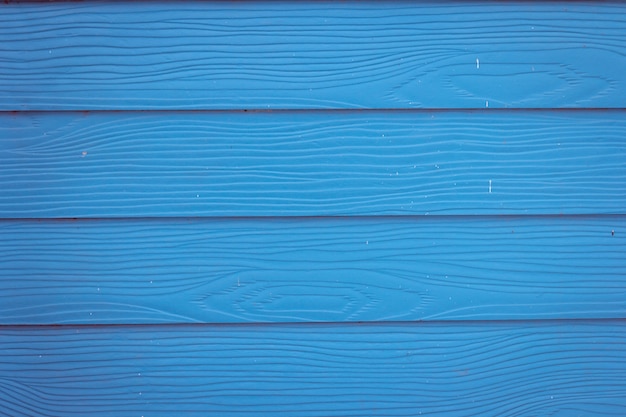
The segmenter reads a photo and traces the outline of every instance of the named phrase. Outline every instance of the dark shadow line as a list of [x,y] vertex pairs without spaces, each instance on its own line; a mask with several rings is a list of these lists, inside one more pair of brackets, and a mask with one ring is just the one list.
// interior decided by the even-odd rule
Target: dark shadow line
[[65,330],[96,329],[141,329],[170,328],[191,328],[196,329],[209,328],[284,327],[386,327],[394,326],[403,327],[479,326],[546,325],[576,325],[605,323],[626,325],[626,318],[606,317],[608,318],[553,318],[531,319],[501,319],[435,320],[383,321],[328,321],[274,322],[235,322],[231,323],[219,322],[175,322],[153,323],[95,323],[89,324],[85,323],[65,324],[0,324],[0,330],[28,330],[51,329]]
[[26,222],[43,223],[74,222],[78,223],[97,222],[174,222],[178,221],[189,222],[207,222],[268,221],[299,222],[328,221],[356,222],[361,221],[397,221],[414,222],[478,220],[506,221],[517,220],[550,220],[561,219],[565,220],[600,219],[612,219],[619,220],[626,219],[626,213],[589,213],[587,214],[458,214],[444,215],[440,214],[400,215],[355,215],[283,216],[174,216],[102,217],[65,217],[33,218],[29,217],[21,218],[0,218],[0,223],[13,223]]
[[39,109],[27,110],[0,110],[0,116],[15,115],[72,114],[81,114],[86,116],[92,114],[160,114],[164,113],[171,114],[222,114],[227,113],[236,114],[240,113],[247,114],[263,113],[294,114],[304,113],[313,114],[326,114],[330,113],[341,114],[357,114],[362,113],[366,114],[387,113],[419,114],[442,113],[482,113],[486,114],[511,113],[588,113],[625,112],[626,108],[600,108],[596,107],[590,108],[358,108],[287,108],[265,109],[260,108],[240,109],[118,109],[70,110],[43,110]]
[[626,108],[597,108],[592,108],[300,108],[252,109],[129,109],[105,109],[81,110],[0,110],[0,115],[35,114],[71,114],[80,113],[84,115],[92,114],[114,114],[127,113],[131,114],[144,113],[192,114],[251,113],[284,113],[288,114],[307,113],[337,113],[341,114],[352,113],[466,113],[532,113],[543,112],[556,113],[625,112]]

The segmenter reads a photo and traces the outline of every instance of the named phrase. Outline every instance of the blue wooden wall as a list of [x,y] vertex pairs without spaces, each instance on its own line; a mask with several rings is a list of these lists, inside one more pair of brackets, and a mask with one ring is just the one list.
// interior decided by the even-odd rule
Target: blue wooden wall
[[0,10],[0,416],[370,416],[626,416],[626,5],[619,2],[501,2],[489,1],[310,2],[257,1],[5,2]]

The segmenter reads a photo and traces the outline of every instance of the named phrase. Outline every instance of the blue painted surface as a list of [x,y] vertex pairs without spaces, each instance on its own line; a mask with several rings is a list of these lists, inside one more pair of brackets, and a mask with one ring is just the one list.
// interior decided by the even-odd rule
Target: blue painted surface
[[8,137],[0,145],[0,215],[9,218],[87,217],[270,216],[437,215],[626,214],[626,134],[626,110],[604,112],[556,111],[448,112],[379,112],[181,113],[42,113],[0,116],[0,133]]
[[251,2],[94,2],[8,3],[0,14],[0,224],[0,416],[136,416],[264,415],[319,416],[626,416],[626,46],[626,6],[618,2]]
[[146,416],[263,415],[300,416],[414,416],[425,415],[448,416],[622,416],[626,394],[626,330],[622,322],[561,323],[541,322],[536,323],[444,324],[284,325],[262,326],[193,326],[6,329],[0,330],[2,393],[4,415],[43,415]]
[[626,85],[624,78],[626,47],[626,21],[621,2],[495,2],[491,1],[361,2],[192,2],[141,2],[97,2],[48,4],[12,4],[3,7],[0,17],[0,38],[5,40],[0,55],[0,109],[131,109],[388,108],[416,108],[625,107]]
[[623,217],[579,218],[481,218],[445,216],[437,219],[393,218],[285,219],[178,219],[9,222],[0,223],[0,322],[15,324],[80,323],[104,324],[155,323],[336,322],[421,320],[520,320],[537,319],[622,318],[626,312],[626,234]]

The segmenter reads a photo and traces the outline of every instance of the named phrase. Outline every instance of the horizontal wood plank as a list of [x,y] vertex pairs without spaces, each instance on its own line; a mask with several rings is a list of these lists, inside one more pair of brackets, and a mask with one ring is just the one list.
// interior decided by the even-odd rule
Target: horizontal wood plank
[[0,114],[0,218],[64,217],[229,216],[296,216],[412,214],[575,214],[626,213],[626,114],[622,111],[596,112],[399,112],[319,112],[237,113],[66,113]]
[[0,324],[108,323],[337,322],[415,320],[487,320],[566,318],[626,318],[626,223],[623,217],[597,219],[553,218],[467,219],[400,219],[222,220],[90,221],[68,222],[0,222]]
[[259,415],[318,416],[502,416],[608,416],[623,417],[626,407],[626,327],[623,322],[601,323],[456,325],[304,326],[183,327],[40,329],[0,329],[0,416],[28,415],[154,416]]
[[626,107],[626,5],[618,2],[466,2],[322,2],[109,2],[14,4],[3,5],[0,17],[0,110],[93,109],[371,108],[600,107]]

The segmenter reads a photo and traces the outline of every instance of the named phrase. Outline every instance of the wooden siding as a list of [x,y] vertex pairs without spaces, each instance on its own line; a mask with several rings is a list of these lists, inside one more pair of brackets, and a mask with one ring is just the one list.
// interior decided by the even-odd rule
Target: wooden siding
[[150,1],[8,2],[0,7],[0,290],[0,416],[266,416],[616,416],[626,416],[626,7],[621,2],[507,2],[481,1],[408,2]]
[[407,214],[626,214],[626,134],[626,111],[607,112],[405,112],[239,113],[119,113],[93,114],[67,113],[5,114],[0,116],[1,132],[9,138],[0,145],[0,213],[4,218],[31,217],[312,216]]
[[200,326],[35,328],[0,330],[0,346],[4,353],[0,366],[3,415],[170,416],[174,414],[189,416],[219,415],[344,416],[460,416],[622,416],[626,394],[626,329],[623,322],[542,322],[515,324],[502,322],[466,324],[340,325]]
[[413,218],[257,219],[185,219],[62,221],[12,221],[0,223],[0,322],[15,324],[78,323],[286,322],[299,321],[328,322],[422,320],[509,320],[553,318],[622,318],[626,315],[626,231],[622,217],[545,217],[481,218],[444,216],[435,219]]
[[181,1],[171,2],[142,1],[47,4],[12,4],[0,13],[0,39],[4,39],[0,64],[0,108],[5,110],[92,109],[361,108],[606,107],[624,108],[626,96],[623,61],[626,49],[624,6],[617,2],[450,2],[301,2],[247,1],[234,3]]

